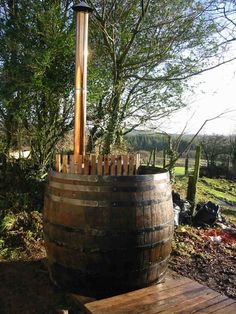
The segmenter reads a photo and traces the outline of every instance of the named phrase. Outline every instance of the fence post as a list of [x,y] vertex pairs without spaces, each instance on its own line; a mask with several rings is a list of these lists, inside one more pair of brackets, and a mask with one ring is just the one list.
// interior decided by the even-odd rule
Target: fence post
[[194,174],[190,176],[189,176],[187,192],[187,200],[191,202],[192,206],[192,212],[194,215],[194,210],[196,202],[196,198],[197,184],[199,176],[200,164],[201,151],[201,147],[197,145],[196,150],[195,159]]

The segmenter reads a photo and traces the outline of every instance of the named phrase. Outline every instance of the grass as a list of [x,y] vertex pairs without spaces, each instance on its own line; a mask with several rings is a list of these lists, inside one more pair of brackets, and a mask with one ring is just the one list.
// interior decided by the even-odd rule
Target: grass
[[[178,176],[184,176],[185,174],[185,168],[183,167],[175,167],[175,174]],[[189,168],[189,173],[192,173],[193,172],[193,168]]]
[[[232,220],[236,223],[236,185],[235,181],[228,180],[219,178],[211,178],[203,177],[199,179],[197,187],[197,193],[196,197],[198,202],[203,202],[212,201],[212,202],[220,205],[222,209],[222,213]],[[187,177],[183,176],[184,169],[177,169],[182,167],[177,167],[176,176],[176,181],[174,185],[174,189],[180,194],[182,198],[186,198],[186,194],[188,181]]]

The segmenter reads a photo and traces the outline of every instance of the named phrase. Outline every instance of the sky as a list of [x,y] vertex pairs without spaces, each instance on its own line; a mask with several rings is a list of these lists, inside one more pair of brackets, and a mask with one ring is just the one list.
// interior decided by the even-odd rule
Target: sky
[[162,130],[163,130],[169,133],[180,133],[183,129],[187,122],[187,127],[185,133],[190,134],[196,133],[206,119],[212,118],[227,111],[231,111],[230,113],[221,115],[221,118],[216,119],[207,123],[200,134],[221,134],[225,135],[236,134],[236,60],[209,71],[203,73],[191,80],[197,85],[194,90],[195,92],[187,100],[188,105],[186,109],[182,109],[171,116],[166,123],[162,123]]

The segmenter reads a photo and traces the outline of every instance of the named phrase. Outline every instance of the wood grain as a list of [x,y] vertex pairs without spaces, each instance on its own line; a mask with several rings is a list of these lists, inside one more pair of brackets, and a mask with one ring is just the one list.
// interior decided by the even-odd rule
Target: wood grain
[[[104,176],[52,172],[49,177],[45,198],[44,215],[44,226],[45,244],[51,264],[55,263],[57,268],[53,273],[59,278],[62,271],[60,267],[64,267],[64,277],[69,274],[67,279],[62,282],[79,283],[82,278],[86,278],[87,285],[91,284],[91,288],[96,288],[102,292],[109,289],[116,292],[122,289],[122,292],[147,286],[161,279],[165,274],[171,250],[171,243],[174,229],[173,222],[173,209],[168,172],[153,175],[133,176],[106,176],[109,166],[109,160],[107,156]],[[85,173],[88,172],[88,160],[84,160]]]
[[159,313],[166,314],[187,314],[194,313],[198,314],[215,313],[219,314],[222,313],[231,314],[236,313],[236,301],[225,296],[223,296],[209,288],[189,279],[183,277],[179,279],[172,278],[164,283],[113,297],[85,304],[86,312],[92,314],[143,314],[155,314]]

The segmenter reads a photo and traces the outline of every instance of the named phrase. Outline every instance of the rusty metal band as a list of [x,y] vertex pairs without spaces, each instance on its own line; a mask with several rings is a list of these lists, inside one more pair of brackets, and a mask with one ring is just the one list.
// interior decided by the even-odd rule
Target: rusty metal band
[[170,201],[172,201],[172,197],[171,195],[168,197],[164,199],[156,199],[137,201],[100,201],[82,200],[69,198],[53,195],[46,191],[45,195],[46,197],[50,197],[51,201],[60,203],[61,204],[63,203],[77,206],[86,207],[101,207],[105,208],[110,207],[108,208],[119,207],[131,207],[135,208],[147,206],[150,206],[163,203]]
[[[156,185],[152,184],[153,185],[132,186],[109,185],[107,186],[100,185],[102,186],[95,185],[71,184],[53,181],[50,181],[49,185],[49,188],[53,188],[61,190],[71,191],[92,192],[116,192],[133,193],[151,191],[158,189]],[[163,182],[164,185],[167,182]],[[161,186],[159,185],[158,185],[159,188]]]
[[63,231],[65,231],[71,233],[77,233],[95,236],[101,237],[102,236],[109,236],[116,235],[116,236],[124,234],[134,234],[132,235],[139,234],[143,234],[149,232],[153,232],[162,230],[170,226],[174,226],[174,218],[170,220],[169,220],[163,224],[160,224],[155,226],[137,229],[127,231],[114,231],[114,229],[102,230],[97,229],[93,228],[86,229],[77,227],[70,227],[59,224],[52,223],[44,217],[44,223],[47,224],[51,225]]
[[91,175],[85,175],[73,174],[54,172],[56,171],[51,170],[49,173],[49,178],[57,178],[67,180],[72,180],[82,182],[113,182],[140,182],[151,181],[155,182],[155,181],[159,182],[165,179],[168,183],[169,181],[169,175],[168,171],[164,171],[163,173],[151,174],[138,175],[128,176],[113,176],[107,175],[109,176]]
[[151,243],[146,244],[142,245],[128,245],[125,247],[116,247],[109,249],[103,249],[98,247],[94,248],[89,248],[83,247],[77,248],[79,247],[70,247],[64,243],[60,241],[52,240],[47,237],[47,235],[45,235],[45,240],[59,247],[64,247],[69,250],[76,251],[82,253],[92,253],[90,254],[97,253],[103,253],[101,254],[112,252],[118,252],[116,251],[122,252],[129,251],[129,252],[133,250],[136,251],[137,249],[140,250],[153,249],[157,247],[159,247],[171,241],[173,237],[171,232],[170,237],[169,237],[165,239]]
[[[54,265],[59,265],[59,267],[61,267],[65,268],[66,272],[70,271],[70,270],[78,272],[81,276],[85,276],[87,277],[89,275],[102,277],[105,276],[110,276],[114,278],[120,278],[120,276],[119,272],[109,271],[102,273],[99,272],[94,270],[94,271],[76,268],[74,267],[68,267],[62,263],[58,263],[58,260],[57,262],[53,262]],[[156,268],[158,268],[164,265],[165,266],[167,267],[167,263],[170,257],[170,255],[167,255],[167,257],[158,262],[152,263],[149,262],[147,266],[141,268],[135,269],[127,269],[127,273],[134,273],[134,274],[142,272],[148,272],[153,269]],[[126,275],[124,274],[123,274],[124,276]]]

